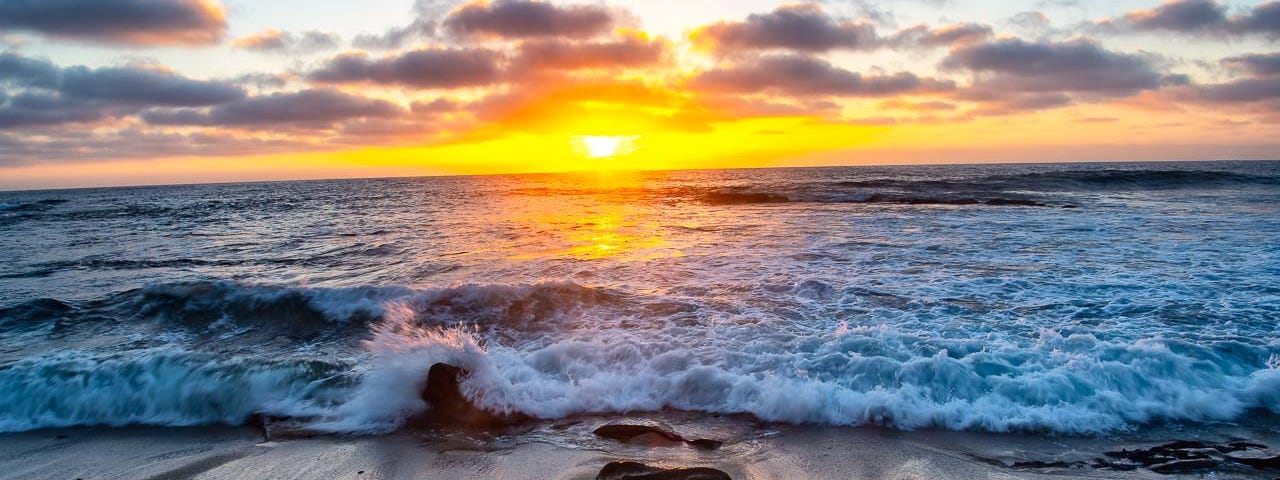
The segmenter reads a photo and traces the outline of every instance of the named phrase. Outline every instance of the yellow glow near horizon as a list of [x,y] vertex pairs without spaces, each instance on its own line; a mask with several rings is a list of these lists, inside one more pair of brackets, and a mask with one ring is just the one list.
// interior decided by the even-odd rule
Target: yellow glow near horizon
[[636,150],[636,140],[640,137],[635,135],[629,136],[580,135],[573,138],[574,148],[591,159],[600,159],[629,154]]

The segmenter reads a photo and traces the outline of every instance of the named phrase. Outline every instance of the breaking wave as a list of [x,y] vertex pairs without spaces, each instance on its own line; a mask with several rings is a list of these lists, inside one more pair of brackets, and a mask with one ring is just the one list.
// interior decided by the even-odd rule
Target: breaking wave
[[[363,346],[344,360],[319,360],[307,355],[231,356],[178,348],[155,348],[117,353],[68,352],[18,361],[0,370],[0,432],[80,425],[193,425],[243,422],[255,413],[308,418],[315,429],[348,433],[381,433],[397,429],[405,419],[429,407],[419,397],[431,364],[448,363],[473,372],[462,384],[466,397],[487,408],[551,419],[586,414],[674,409],[718,413],[747,413],[768,421],[838,425],[881,425],[904,429],[934,428],[993,431],[1045,431],[1069,434],[1094,434],[1134,428],[1151,422],[1234,420],[1257,408],[1280,412],[1280,355],[1275,344],[1226,339],[1202,344],[1168,338],[1122,341],[1044,329],[1030,338],[991,337],[981,340],[941,340],[887,326],[841,326],[817,335],[788,334],[757,323],[727,324],[688,322],[688,308],[645,308],[658,300],[565,282],[518,285],[471,285],[429,290],[392,287],[329,289],[241,285],[229,281],[160,285],[123,295],[139,317],[184,322],[224,321],[368,325]],[[61,315],[91,307],[42,299],[2,310],[9,320],[38,321],[41,315]],[[620,317],[645,328],[626,328]]]

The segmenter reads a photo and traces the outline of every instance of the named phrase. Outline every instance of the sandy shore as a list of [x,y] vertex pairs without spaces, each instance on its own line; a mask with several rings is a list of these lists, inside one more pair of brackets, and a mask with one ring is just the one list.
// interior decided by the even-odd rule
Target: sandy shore
[[[1157,444],[1156,438],[1093,439],[949,432],[904,432],[872,428],[769,427],[729,418],[682,419],[665,417],[661,420],[687,436],[728,440],[719,450],[704,451],[688,447],[639,447],[603,440],[590,433],[595,427],[618,419],[592,418],[541,424],[523,431],[496,437],[424,432],[359,437],[265,438],[261,430],[247,427],[161,428],[157,427],[87,428],[37,431],[0,435],[0,477],[18,479],[360,479],[591,479],[611,460],[632,460],[663,467],[707,466],[723,470],[735,479],[857,478],[862,479],[1198,478],[1207,474],[1163,475],[1146,470],[1112,471],[1087,468],[1013,468],[1012,463],[1032,459],[1046,461],[1082,461],[1101,456],[1101,452],[1126,446],[1141,447]],[[1242,471],[1214,471],[1211,478],[1273,478],[1280,472]],[[1276,441],[1264,432],[1252,432],[1253,439]],[[1188,432],[1159,432],[1163,436]],[[1233,432],[1215,432],[1218,438]]]

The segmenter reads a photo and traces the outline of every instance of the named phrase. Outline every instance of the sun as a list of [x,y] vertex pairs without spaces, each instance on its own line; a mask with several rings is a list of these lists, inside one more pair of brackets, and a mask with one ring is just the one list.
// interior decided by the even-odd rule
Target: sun
[[582,135],[573,137],[574,149],[589,158],[598,159],[614,157],[628,154],[636,151],[636,141],[640,136],[615,136]]

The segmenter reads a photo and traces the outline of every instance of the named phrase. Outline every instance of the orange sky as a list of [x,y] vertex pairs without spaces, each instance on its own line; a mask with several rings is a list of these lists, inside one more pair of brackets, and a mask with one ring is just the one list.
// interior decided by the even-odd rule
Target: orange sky
[[[355,33],[290,27],[288,20],[209,0],[173,0],[179,8],[153,22],[102,18],[103,24],[69,31],[49,22],[0,23],[0,188],[22,188],[349,177],[536,172],[606,169],[671,169],[855,164],[1044,161],[1280,159],[1280,63],[1271,11],[1280,12],[1280,2],[1123,2],[1080,19],[1031,2],[1018,9],[957,0],[936,13],[911,1],[874,11],[814,3],[777,4],[724,3],[721,16],[683,25],[639,5],[501,0],[494,3],[418,2],[410,17],[390,16],[385,31]],[[95,51],[114,52],[115,61],[90,61]],[[68,25],[89,22],[67,11]],[[705,17],[718,11],[704,6],[696,13]]]

